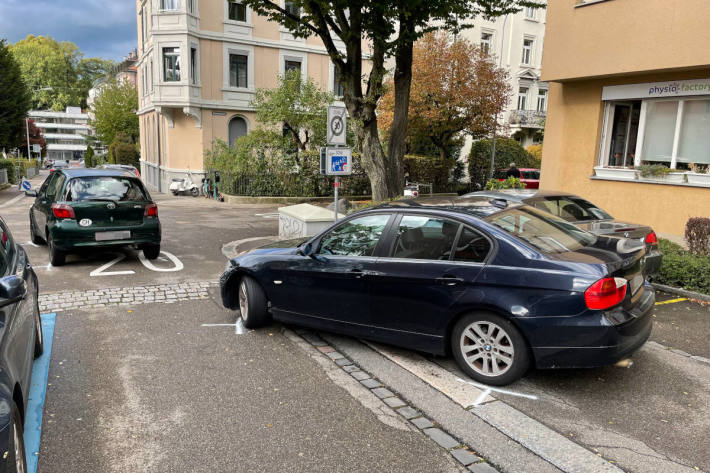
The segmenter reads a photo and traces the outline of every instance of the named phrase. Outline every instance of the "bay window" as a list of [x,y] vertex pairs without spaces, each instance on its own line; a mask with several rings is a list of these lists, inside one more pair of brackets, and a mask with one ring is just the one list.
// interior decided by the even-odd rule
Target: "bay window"
[[163,78],[165,82],[180,82],[180,50],[176,47],[165,47],[163,50]]
[[179,6],[178,5],[178,0],[160,0],[160,8],[161,10],[172,11],[178,10]]

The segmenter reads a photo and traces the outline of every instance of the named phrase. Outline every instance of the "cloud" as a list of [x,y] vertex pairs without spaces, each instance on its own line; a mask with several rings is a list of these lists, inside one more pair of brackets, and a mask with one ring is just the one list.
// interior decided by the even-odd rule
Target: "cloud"
[[120,60],[137,46],[136,17],[136,9],[135,2],[130,0],[0,0],[0,38],[4,38],[13,43],[22,39],[29,35],[48,35],[60,41],[70,41],[76,43],[85,57],[102,57],[108,59]]

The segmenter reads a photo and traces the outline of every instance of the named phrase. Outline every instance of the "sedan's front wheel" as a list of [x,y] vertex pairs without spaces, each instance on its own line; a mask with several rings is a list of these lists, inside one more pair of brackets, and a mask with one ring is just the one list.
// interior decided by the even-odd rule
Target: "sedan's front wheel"
[[268,324],[270,319],[267,307],[267,300],[263,290],[259,284],[252,278],[248,276],[244,276],[239,283],[238,296],[241,317],[245,327],[250,328],[256,328]]
[[13,402],[11,416],[11,429],[9,443],[10,443],[7,453],[7,471],[11,473],[27,473],[27,468],[24,444],[22,423],[19,411],[16,405]]
[[35,310],[34,308],[35,316],[35,333],[34,357],[35,359],[42,355],[44,350],[43,339],[43,332],[42,328],[40,312],[39,308],[37,304],[35,304]]
[[529,349],[525,340],[515,326],[507,320],[495,314],[482,312],[467,315],[461,318],[454,327],[451,338],[451,346],[453,354],[458,364],[471,378],[482,383],[490,385],[504,385],[512,383],[522,377],[526,372],[530,363]]

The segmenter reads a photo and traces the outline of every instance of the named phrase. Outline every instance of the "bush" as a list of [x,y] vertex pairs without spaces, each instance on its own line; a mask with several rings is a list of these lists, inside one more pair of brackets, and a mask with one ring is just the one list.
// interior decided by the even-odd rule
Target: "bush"
[[92,147],[87,145],[87,149],[84,156],[85,165],[84,163],[85,168],[91,168],[97,166],[94,162],[95,153]]
[[0,169],[6,169],[7,171],[8,180],[11,184],[15,184],[18,182],[16,172],[17,167],[14,160],[10,159],[0,159]]
[[495,179],[491,179],[487,182],[485,186],[485,190],[513,189],[524,189],[527,185],[520,180],[522,179],[516,178],[511,176],[502,181]]
[[404,164],[405,172],[409,174],[408,180],[411,182],[424,183],[432,183],[435,189],[443,188],[449,182],[451,173],[456,164],[456,159],[450,158],[443,160],[439,157],[435,157],[416,155],[404,155]]
[[667,240],[659,239],[659,247],[663,254],[663,261],[658,274],[653,277],[654,282],[670,286],[677,287],[706,294],[710,294],[710,256],[696,256],[678,245]]
[[541,161],[542,157],[543,144],[539,144],[537,145],[531,145],[526,148],[526,151],[538,162],[538,166]]
[[[539,164],[532,155],[525,150],[517,141],[507,138],[496,138],[496,153],[494,169],[500,169],[507,168],[511,162],[515,162],[518,168],[536,168]],[[491,140],[487,139],[474,142],[469,157],[469,173],[472,185],[477,183],[483,186],[487,181],[489,177],[491,157]]]
[[662,164],[642,164],[636,168],[640,173],[642,177],[649,177],[651,176],[662,177],[674,171],[667,166]]
[[710,218],[698,217],[690,218],[687,222],[685,232],[685,239],[688,245],[690,252],[696,255],[706,256],[710,256]]
[[137,169],[140,165],[140,155],[136,147],[126,135],[118,135],[114,140],[109,147],[110,162],[113,164],[122,164],[135,166]]

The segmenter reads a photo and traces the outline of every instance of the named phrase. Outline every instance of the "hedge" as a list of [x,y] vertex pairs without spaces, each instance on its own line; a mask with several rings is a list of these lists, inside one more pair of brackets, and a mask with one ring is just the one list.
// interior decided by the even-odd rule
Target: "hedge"
[[[519,168],[538,168],[540,163],[515,140],[507,138],[496,138],[496,155],[494,169],[506,169],[512,161]],[[469,173],[472,185],[478,183],[484,186],[489,177],[492,145],[491,140],[487,139],[474,142],[469,157]]]
[[16,184],[17,182],[16,171],[16,167],[15,160],[9,159],[0,159],[0,169],[6,169],[9,182],[12,184]]
[[451,174],[456,164],[456,158],[449,158],[445,160],[439,157],[424,156],[418,155],[404,155],[404,164],[405,172],[409,174],[408,179],[409,182],[423,183],[432,183],[435,189],[439,189],[447,185],[449,182]]
[[691,253],[680,246],[670,241],[663,239],[659,239],[659,247],[663,255],[663,259],[661,267],[657,275],[653,276],[653,282],[710,295],[710,256],[699,256]]

